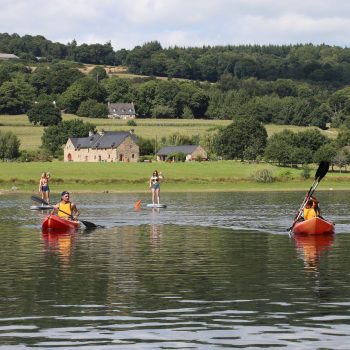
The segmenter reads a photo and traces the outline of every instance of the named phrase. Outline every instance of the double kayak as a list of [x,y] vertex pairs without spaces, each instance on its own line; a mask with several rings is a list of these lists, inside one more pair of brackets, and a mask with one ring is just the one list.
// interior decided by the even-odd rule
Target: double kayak
[[75,221],[67,219],[61,218],[55,215],[48,215],[44,220],[42,224],[42,228],[43,230],[52,229],[66,230],[75,229],[79,228],[81,224],[80,223],[79,221]]
[[335,230],[335,225],[331,222],[324,219],[320,217],[315,217],[308,220],[298,222],[294,225],[293,229],[293,233],[296,234],[309,234],[313,235],[326,234],[333,234]]

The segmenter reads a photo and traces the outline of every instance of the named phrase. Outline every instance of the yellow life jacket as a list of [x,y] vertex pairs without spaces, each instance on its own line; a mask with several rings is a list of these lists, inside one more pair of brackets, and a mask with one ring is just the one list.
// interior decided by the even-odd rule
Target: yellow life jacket
[[[69,218],[72,213],[71,207],[71,203],[69,202],[65,203],[61,201],[59,204],[58,216],[60,217]],[[70,215],[67,215],[68,213]],[[63,213],[64,211],[65,213]],[[65,214],[66,212],[67,214]]]
[[317,216],[317,214],[314,208],[312,207],[310,208],[304,208],[303,214],[304,220],[307,220],[313,218]]

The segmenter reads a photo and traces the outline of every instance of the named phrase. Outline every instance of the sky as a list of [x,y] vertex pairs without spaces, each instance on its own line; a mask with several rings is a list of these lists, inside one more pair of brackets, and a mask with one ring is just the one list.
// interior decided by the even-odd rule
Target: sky
[[277,45],[306,43],[334,45],[344,47],[350,47],[350,0],[170,0],[0,0],[0,33],[40,35],[51,41],[66,44],[75,39],[79,45],[85,43],[89,44],[98,43],[103,44],[110,41],[115,50],[130,49],[151,41],[159,41],[163,48],[178,46],[183,47],[198,47],[202,46],[254,44],[264,45],[273,44]]

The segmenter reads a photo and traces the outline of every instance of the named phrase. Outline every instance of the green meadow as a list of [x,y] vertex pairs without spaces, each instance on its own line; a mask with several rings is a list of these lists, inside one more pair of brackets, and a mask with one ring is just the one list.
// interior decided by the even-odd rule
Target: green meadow
[[[165,137],[173,134],[177,132],[186,136],[203,135],[220,127],[224,127],[230,124],[230,120],[183,119],[135,119],[137,126],[128,126],[126,120],[88,118],[80,117],[70,114],[63,114],[63,120],[79,119],[85,122],[89,122],[96,125],[98,130],[113,131],[128,131],[133,128],[136,135],[144,138],[151,139]],[[41,139],[44,128],[40,126],[34,126],[30,124],[26,115],[0,115],[0,131],[12,131],[21,141],[20,150],[37,150],[41,144]],[[306,129],[305,127],[278,125],[265,125],[268,135],[280,132],[285,129],[295,132],[302,131]],[[332,138],[337,136],[337,130],[321,131],[327,136]]]
[[[45,163],[36,162],[28,163],[5,162],[0,164],[0,192],[37,192],[39,178],[42,172],[51,172],[51,190],[58,193],[64,189],[80,192],[138,192],[149,191],[148,180],[153,170],[157,169],[163,172],[165,179],[162,185],[162,191],[234,191],[255,190],[259,191],[282,190],[307,190],[312,182],[312,177],[316,169],[311,169],[309,180],[303,178],[301,169],[280,167],[267,164],[253,164],[231,161],[176,163],[67,163],[56,161]],[[136,135],[146,138],[154,139],[156,134],[158,138],[178,132],[187,136],[202,135],[229,124],[229,120],[147,119],[136,119],[137,126],[130,127],[125,120],[81,118],[74,115],[65,114],[62,119],[69,120],[76,118],[96,124],[98,130],[117,131],[134,129]],[[39,148],[44,127],[30,125],[26,115],[0,115],[0,131],[11,131],[17,135],[21,142],[21,149],[34,150]],[[350,189],[350,174],[330,171],[318,189]],[[270,169],[275,181],[271,183],[261,183],[254,181],[254,174],[261,169]],[[274,125],[265,125],[269,136],[288,128],[294,132],[306,130],[305,127]],[[337,130],[323,131],[329,137],[336,137]]]
[[[243,163],[238,161],[192,162],[179,163],[68,163],[58,162],[44,163],[37,162],[29,163],[1,162],[0,179],[0,192],[13,192],[36,193],[41,172],[50,172],[51,176],[50,186],[53,193],[58,193],[64,190],[79,192],[149,192],[148,181],[152,171],[156,169],[164,174],[164,180],[161,186],[162,192],[223,191],[281,191],[296,190],[307,191],[312,183],[316,167],[311,168],[309,180],[302,178],[302,169],[280,167],[262,163],[258,164]],[[330,171],[320,184],[318,190],[330,190],[350,189],[350,175],[346,173],[332,172]],[[271,183],[259,183],[253,178],[257,170],[268,169],[273,175],[275,181]]]

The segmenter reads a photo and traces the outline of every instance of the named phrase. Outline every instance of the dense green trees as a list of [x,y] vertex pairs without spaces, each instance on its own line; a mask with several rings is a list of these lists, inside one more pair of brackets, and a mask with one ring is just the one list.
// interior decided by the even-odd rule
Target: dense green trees
[[93,79],[89,77],[84,77],[78,80],[77,80],[60,96],[58,100],[58,104],[61,108],[66,110],[66,112],[71,113],[76,113],[81,103],[89,99],[96,100],[97,102],[101,102],[105,101],[107,94],[105,88]]
[[61,112],[52,102],[46,101],[36,103],[29,109],[27,113],[29,121],[35,125],[38,124],[44,126],[56,125],[62,121]]
[[108,114],[108,108],[106,104],[104,103],[100,103],[95,100],[91,99],[82,102],[81,103],[76,113],[78,116],[94,118],[107,118]]
[[9,160],[17,158],[19,155],[19,150],[20,142],[16,135],[9,131],[10,132],[1,132],[0,130],[0,159],[5,160]]
[[234,119],[230,125],[220,130],[216,140],[216,153],[226,159],[255,160],[258,156],[263,154],[267,140],[267,132],[263,125],[255,119],[251,117],[239,117]]
[[0,87],[0,113],[17,114],[23,113],[27,111],[30,107],[34,101],[35,92],[33,88],[30,84],[26,82],[24,75],[18,75],[9,81],[5,81]]
[[59,156],[62,154],[63,150],[62,146],[65,144],[70,137],[85,137],[89,135],[89,132],[95,132],[96,126],[90,123],[85,123],[77,119],[67,121],[63,121],[63,122],[45,129],[42,138],[42,148],[47,151],[54,156]]

